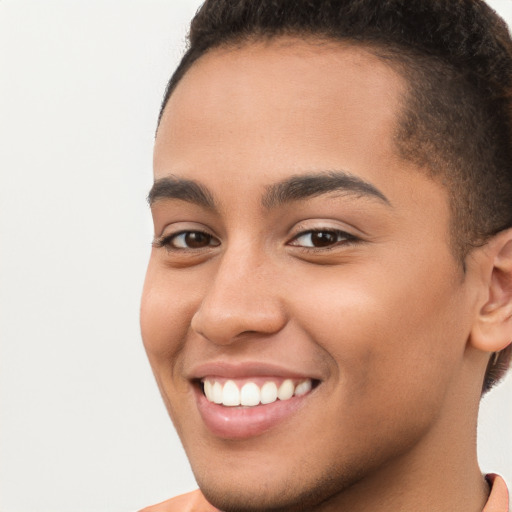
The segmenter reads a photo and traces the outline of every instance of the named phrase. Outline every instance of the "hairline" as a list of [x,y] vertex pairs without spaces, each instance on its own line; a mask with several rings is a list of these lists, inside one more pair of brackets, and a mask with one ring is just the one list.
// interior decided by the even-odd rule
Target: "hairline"
[[406,162],[415,164],[417,170],[443,187],[447,192],[450,214],[449,225],[451,250],[456,260],[465,272],[466,258],[473,249],[486,243],[490,237],[476,241],[462,240],[457,219],[459,213],[457,205],[453,200],[455,184],[451,181],[446,161],[441,171],[435,172],[431,166],[419,164],[411,153],[411,149],[401,132],[409,110],[418,110],[414,103],[417,98],[415,85],[422,82],[420,68],[425,61],[443,63],[440,58],[398,43],[368,38],[341,37],[325,32],[304,31],[298,30],[282,31],[274,33],[260,33],[256,31],[249,34],[236,35],[203,50],[199,49],[194,57],[184,65],[177,68],[168,85],[158,118],[156,134],[168,103],[175,90],[185,76],[196,63],[214,51],[236,51],[258,43],[272,43],[277,40],[298,39],[312,45],[329,45],[360,50],[376,58],[404,81],[404,90],[399,96],[399,105],[396,114],[396,125],[392,136],[397,156]]

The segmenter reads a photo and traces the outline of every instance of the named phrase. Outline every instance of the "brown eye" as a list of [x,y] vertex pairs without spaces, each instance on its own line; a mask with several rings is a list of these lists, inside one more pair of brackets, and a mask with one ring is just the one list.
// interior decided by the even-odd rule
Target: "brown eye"
[[220,241],[213,236],[205,232],[199,231],[185,231],[175,234],[166,236],[159,240],[156,244],[157,247],[165,247],[170,250],[191,249],[203,249],[209,247],[214,247],[220,245]]
[[301,233],[290,242],[290,245],[295,246],[314,249],[315,248],[321,249],[337,245],[336,244],[353,242],[357,241],[357,238],[350,234],[340,230],[312,230]]
[[209,246],[212,240],[212,236],[208,234],[200,232],[189,232],[184,234],[184,241],[185,245],[189,248],[201,248]]
[[315,247],[324,247],[335,244],[338,240],[338,235],[334,232],[324,231],[312,232],[310,236],[311,241],[311,245]]

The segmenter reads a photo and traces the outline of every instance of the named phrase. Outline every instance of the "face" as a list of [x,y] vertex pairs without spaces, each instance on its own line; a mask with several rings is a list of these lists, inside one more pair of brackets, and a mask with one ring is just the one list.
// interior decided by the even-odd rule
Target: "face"
[[244,510],[314,508],[319,503],[334,503],[353,482],[376,479],[438,443],[439,422],[447,421],[447,410],[460,408],[450,397],[471,327],[472,297],[460,264],[451,252],[447,193],[442,187],[399,158],[393,142],[405,87],[400,77],[363,49],[283,39],[230,50],[216,50],[201,58],[185,75],[170,99],[159,127],[154,156],[155,184],[150,197],[156,235],[144,290],[141,314],[143,341],[161,392],[203,492],[218,508]]

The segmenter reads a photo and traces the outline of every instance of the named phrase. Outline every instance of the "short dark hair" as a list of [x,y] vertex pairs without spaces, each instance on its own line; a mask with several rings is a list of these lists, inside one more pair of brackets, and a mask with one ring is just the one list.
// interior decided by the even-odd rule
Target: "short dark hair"
[[[170,96],[181,79],[195,61],[212,49],[233,46],[283,36],[294,36],[344,42],[363,47],[393,67],[407,81],[408,89],[395,136],[397,149],[403,158],[414,162],[430,176],[441,181],[448,189],[452,216],[451,229],[454,249],[462,264],[472,248],[483,244],[496,233],[512,226],[512,42],[505,22],[482,0],[206,0],[191,23],[188,49],[168,84],[160,112],[159,122]],[[506,372],[510,365],[512,350],[510,345],[490,360],[483,386],[484,392],[491,388]]]

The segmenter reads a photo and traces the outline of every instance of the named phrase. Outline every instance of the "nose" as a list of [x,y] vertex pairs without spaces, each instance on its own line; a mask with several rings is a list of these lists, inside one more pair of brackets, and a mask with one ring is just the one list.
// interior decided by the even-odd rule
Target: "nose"
[[267,336],[280,331],[286,323],[286,316],[283,304],[278,295],[275,275],[270,266],[259,258],[249,256],[238,253],[230,256],[226,254],[219,263],[211,284],[207,287],[204,297],[192,318],[191,325],[192,329],[203,337],[216,344],[223,345],[228,345],[249,334]]

